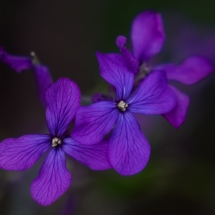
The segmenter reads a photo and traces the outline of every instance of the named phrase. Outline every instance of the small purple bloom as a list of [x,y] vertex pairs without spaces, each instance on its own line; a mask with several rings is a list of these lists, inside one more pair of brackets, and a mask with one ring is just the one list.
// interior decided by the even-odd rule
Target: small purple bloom
[[50,134],[35,134],[25,135],[19,138],[10,138],[3,141],[0,145],[0,167],[6,170],[25,170],[29,168],[49,149],[51,149],[41,168],[38,177],[31,183],[31,195],[40,205],[49,205],[59,198],[68,188],[71,182],[71,176],[66,166],[65,153],[86,165],[95,170],[103,170],[111,167],[107,157],[107,144],[105,143],[98,145],[88,146],[80,144],[70,137],[67,137],[65,133],[80,104],[80,92],[78,86],[72,81],[66,78],[61,78],[47,90],[45,97],[47,106],[46,113],[46,117],[48,128]]
[[32,63],[31,58],[27,57],[16,56],[8,54],[3,47],[0,47],[0,60],[1,60],[6,64],[16,71],[17,72],[19,73],[20,72],[24,70],[32,68],[33,64]]
[[[99,62],[101,76],[116,89],[116,98],[108,98],[105,100],[97,102],[89,106],[81,107],[78,110],[76,115],[75,126],[72,132],[72,137],[81,143],[89,145],[95,144],[102,141],[100,144],[108,143],[108,152],[110,163],[116,171],[123,175],[129,175],[137,173],[145,167],[148,161],[150,154],[150,147],[145,137],[141,131],[138,123],[132,113],[155,114],[161,114],[169,112],[175,106],[175,99],[174,95],[167,85],[167,80],[163,71],[153,71],[141,83],[136,91],[132,92],[134,79],[134,74],[123,56],[116,54],[105,54],[97,53],[97,58]],[[109,138],[103,141],[101,139],[112,130]]]
[[[134,20],[132,25],[131,36],[132,43],[133,47],[133,54],[125,47],[126,43],[126,38],[123,36],[119,36],[116,41],[116,43],[119,48],[121,53],[124,57],[126,59],[127,63],[135,74],[142,73],[146,75],[150,72],[154,70],[160,70],[164,71],[166,76],[168,80],[173,80],[178,81],[184,84],[192,84],[196,83],[210,74],[213,70],[211,64],[205,57],[199,56],[191,56],[187,58],[178,65],[171,64],[167,64],[155,66],[148,65],[151,57],[158,53],[161,49],[163,45],[165,39],[163,26],[162,21],[160,14],[156,13],[152,11],[147,11],[138,15]],[[177,103],[170,112],[163,115],[175,128],[178,128],[184,121],[189,103],[189,97],[176,89],[172,86],[169,85],[169,88],[174,92],[177,99]]]
[[19,73],[20,72],[27,69],[33,69],[36,81],[38,96],[44,106],[46,107],[46,103],[45,94],[46,90],[53,84],[53,81],[49,70],[46,66],[42,65],[41,65],[34,52],[31,53],[31,57],[22,57],[9,54],[3,49],[5,48],[0,47],[0,60],[1,60],[6,64]]

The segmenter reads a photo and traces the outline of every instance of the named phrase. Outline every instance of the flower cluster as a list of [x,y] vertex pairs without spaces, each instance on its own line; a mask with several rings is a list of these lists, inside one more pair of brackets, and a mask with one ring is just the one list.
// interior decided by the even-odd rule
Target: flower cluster
[[[189,102],[189,97],[168,83],[169,79],[189,85],[196,83],[212,72],[212,67],[209,61],[202,56],[190,56],[177,65],[171,64],[152,65],[150,59],[160,51],[165,39],[161,16],[153,11],[147,11],[140,14],[134,19],[131,32],[132,52],[126,47],[126,38],[122,36],[117,36],[116,43],[121,54],[112,53],[104,54],[97,52],[96,56],[99,64],[100,76],[111,85],[111,91],[109,95],[103,95],[98,93],[92,97],[93,104],[86,106],[80,106],[81,95],[78,86],[71,80],[67,78],[61,78],[54,83],[47,67],[41,64],[33,52],[30,57],[21,57],[8,54],[4,49],[0,47],[0,59],[18,73],[26,69],[33,69],[36,78],[38,95],[46,110],[46,120],[49,134],[31,134],[22,136],[18,138],[10,138],[2,141],[0,145],[0,168],[7,170],[25,170],[31,167],[45,152],[49,151],[37,178],[31,183],[31,195],[40,205],[49,205],[61,196],[68,188],[71,182],[71,176],[66,166],[65,153],[94,170],[105,170],[111,168],[115,169],[119,174],[127,176],[140,172],[147,164],[150,154],[150,147],[134,115],[135,113],[150,114],[162,114],[176,129],[184,122]],[[75,117],[74,127],[71,132],[68,127]]]

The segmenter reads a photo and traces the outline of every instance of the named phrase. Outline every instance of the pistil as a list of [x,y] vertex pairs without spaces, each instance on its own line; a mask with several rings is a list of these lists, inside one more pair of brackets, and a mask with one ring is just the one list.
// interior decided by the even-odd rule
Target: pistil
[[122,36],[118,36],[116,40],[116,43],[121,53],[126,60],[129,66],[133,71],[136,75],[139,71],[139,62],[133,55],[126,47],[126,39],[127,41],[126,37]]

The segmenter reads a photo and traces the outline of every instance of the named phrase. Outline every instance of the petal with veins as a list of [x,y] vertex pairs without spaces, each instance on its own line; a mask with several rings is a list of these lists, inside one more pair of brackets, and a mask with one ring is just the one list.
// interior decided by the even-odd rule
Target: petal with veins
[[80,91],[76,83],[67,78],[61,78],[46,91],[46,100],[47,106],[46,115],[49,132],[53,135],[59,136],[63,135],[69,124],[72,120],[80,104]]
[[25,170],[31,167],[42,155],[51,145],[51,139],[49,135],[27,135],[17,138],[10,138],[5,140],[1,142],[0,147],[0,167],[7,170]]
[[101,75],[105,80],[116,88],[117,101],[118,100],[125,99],[129,96],[133,86],[134,76],[133,70],[129,67],[124,57],[120,55],[116,54],[104,54],[97,52],[97,58],[99,62],[100,71]]
[[83,144],[95,144],[101,141],[104,137],[113,127],[118,116],[119,112],[116,107],[116,103],[112,101],[101,101],[91,105],[82,107],[79,108],[76,114],[75,122],[75,126],[71,134],[73,138],[74,139],[78,142],[82,143]]
[[108,146],[107,142],[95,144],[96,145],[84,145],[77,142],[71,138],[65,138],[64,140],[63,149],[65,153],[66,153],[77,160],[85,165],[89,166],[91,169],[96,170],[105,170],[111,168],[111,166],[108,157]]
[[168,84],[166,76],[164,72],[162,71],[152,71],[141,83],[136,91],[131,95],[127,101],[128,105],[128,110],[134,113],[153,114],[161,114],[169,112],[175,105],[176,103],[176,99],[174,94],[170,88],[169,89]]
[[32,183],[31,188],[31,194],[34,199],[40,204],[46,206],[52,203],[58,199],[69,187],[71,182],[71,175],[67,168],[66,167],[66,163],[65,154],[60,148],[56,149],[54,147],[48,155],[48,156],[44,162],[43,165],[40,170],[39,175]]
[[138,123],[132,114],[128,112],[124,112],[126,113],[120,114],[115,127],[110,137],[109,142],[109,156],[110,162],[113,167],[116,171],[122,175],[130,175],[135,174],[141,171],[146,165],[149,159],[150,153],[150,147],[146,139],[141,131],[140,127]]

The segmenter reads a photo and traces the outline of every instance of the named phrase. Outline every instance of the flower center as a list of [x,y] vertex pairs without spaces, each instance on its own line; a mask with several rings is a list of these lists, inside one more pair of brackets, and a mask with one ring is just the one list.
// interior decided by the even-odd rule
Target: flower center
[[117,107],[119,110],[124,112],[125,110],[126,112],[126,108],[128,107],[128,104],[125,102],[121,100],[117,105]]
[[52,140],[52,147],[55,147],[62,144],[62,142],[60,138],[54,137]]

